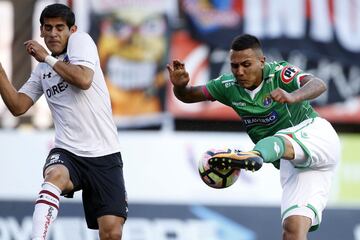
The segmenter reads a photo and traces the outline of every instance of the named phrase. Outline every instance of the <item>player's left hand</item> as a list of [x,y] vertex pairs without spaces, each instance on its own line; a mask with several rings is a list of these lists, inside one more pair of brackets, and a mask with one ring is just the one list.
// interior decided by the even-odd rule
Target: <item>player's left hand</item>
[[36,59],[36,60],[40,62],[44,62],[46,56],[49,55],[49,54],[43,46],[36,41],[34,40],[29,40],[25,42],[24,43],[25,47],[27,52]]
[[277,102],[283,103],[287,103],[291,104],[296,102],[296,98],[292,94],[287,92],[284,90],[280,88],[278,88],[274,90],[270,93],[272,99]]

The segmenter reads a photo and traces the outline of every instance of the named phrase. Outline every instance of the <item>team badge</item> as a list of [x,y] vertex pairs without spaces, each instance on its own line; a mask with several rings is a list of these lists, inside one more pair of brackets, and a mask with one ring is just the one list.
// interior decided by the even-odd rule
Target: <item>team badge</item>
[[273,101],[271,97],[270,96],[266,96],[263,100],[263,104],[265,107],[269,107],[271,105]]
[[294,78],[296,75],[296,74],[300,72],[300,69],[294,66],[286,66],[281,72],[281,80],[286,84],[290,83]]
[[70,62],[68,55],[66,54],[63,60],[63,62],[68,63]]

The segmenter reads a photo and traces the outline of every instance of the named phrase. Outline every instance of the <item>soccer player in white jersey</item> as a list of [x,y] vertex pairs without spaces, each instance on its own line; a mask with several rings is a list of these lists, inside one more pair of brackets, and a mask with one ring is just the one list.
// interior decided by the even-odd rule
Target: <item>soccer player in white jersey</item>
[[321,222],[322,214],[327,202],[333,174],[340,157],[340,144],[337,134],[329,122],[318,116],[308,101],[317,97],[325,91],[326,87],[322,80],[302,71],[298,68],[284,61],[278,62],[266,62],[258,39],[251,35],[245,34],[235,38],[232,43],[230,53],[231,74],[224,74],[202,86],[188,86],[190,79],[183,63],[177,60],[167,66],[175,96],[180,100],[188,103],[204,101],[218,101],[234,109],[244,122],[248,134],[255,144],[254,148],[251,152],[226,151],[216,154],[208,159],[209,163],[212,167],[225,168],[229,167],[245,169],[255,171],[261,168],[263,162],[272,164],[280,170],[281,183],[283,190],[281,208],[284,240],[302,240],[307,238],[307,232],[316,230]]
[[46,160],[43,171],[44,180],[36,203],[33,215],[33,221],[32,240],[47,240],[49,227],[56,217],[59,209],[60,194],[71,198],[74,192],[82,189],[83,206],[88,227],[92,229],[99,229],[100,240],[121,240],[123,225],[127,217],[127,202],[122,170],[123,166],[119,146],[117,131],[113,120],[109,94],[103,76],[95,43],[87,33],[77,32],[74,13],[64,4],[54,4],[46,6],[40,16],[41,34],[47,47],[51,51],[50,55],[44,47],[34,40],[30,40],[24,43],[27,52],[39,62],[29,78],[19,91],[15,90],[8,79],[2,67],[0,67],[0,93],[6,105],[13,115],[18,116],[24,113],[44,94],[52,113],[55,129],[55,146],[50,152]]

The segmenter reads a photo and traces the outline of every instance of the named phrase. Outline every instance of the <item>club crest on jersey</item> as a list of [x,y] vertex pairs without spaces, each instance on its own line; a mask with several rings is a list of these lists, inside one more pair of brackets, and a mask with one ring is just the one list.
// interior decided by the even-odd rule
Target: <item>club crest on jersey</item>
[[63,60],[63,62],[68,63],[70,62],[68,55],[66,54]]
[[299,71],[300,73],[300,69],[294,66],[287,66],[283,68],[281,72],[281,80],[286,84],[290,83],[294,78]]
[[271,97],[269,96],[265,96],[264,100],[263,98],[263,103],[264,107],[269,107],[272,103],[273,101]]

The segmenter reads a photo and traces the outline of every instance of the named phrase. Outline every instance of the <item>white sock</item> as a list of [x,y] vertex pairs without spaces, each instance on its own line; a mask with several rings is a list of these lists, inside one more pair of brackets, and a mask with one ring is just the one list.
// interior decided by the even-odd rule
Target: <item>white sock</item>
[[61,191],[58,187],[53,184],[49,182],[44,182],[42,185],[42,189],[39,193],[39,197],[36,201],[33,215],[32,230],[32,240],[46,240],[49,229],[50,224],[54,221],[58,213],[59,205],[59,199]]

